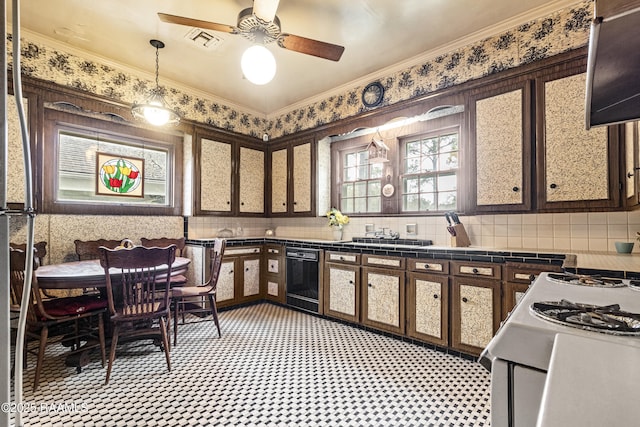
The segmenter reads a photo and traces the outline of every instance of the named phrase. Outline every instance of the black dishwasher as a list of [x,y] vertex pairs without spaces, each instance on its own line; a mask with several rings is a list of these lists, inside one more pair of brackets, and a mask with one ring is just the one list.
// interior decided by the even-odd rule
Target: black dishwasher
[[287,305],[292,306],[307,311],[318,313],[319,309],[318,295],[319,291],[319,249],[286,247],[286,289]]

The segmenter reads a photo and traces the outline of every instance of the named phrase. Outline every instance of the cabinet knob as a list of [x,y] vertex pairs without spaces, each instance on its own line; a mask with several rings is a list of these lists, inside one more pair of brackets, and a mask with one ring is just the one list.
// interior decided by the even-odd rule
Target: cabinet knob
[[627,178],[630,178],[634,176],[634,173],[630,172],[627,173]]
[[338,258],[342,261],[345,259],[343,258],[345,257],[341,256]]
[[511,189],[515,192],[519,192],[520,190],[520,188],[516,186],[515,186]]
[[463,303],[467,303],[468,301],[469,300],[465,297],[463,297],[462,300]]
[[529,279],[532,283],[536,278],[535,274],[531,274],[529,277]]
[[245,271],[249,271],[250,270],[248,266],[247,268],[246,266]]
[[282,206],[286,206],[286,203],[282,203]]
[[350,279],[349,284],[354,284],[354,282],[355,281],[351,280]]
[[244,206],[244,202],[241,202],[241,206]]
[[230,201],[228,201],[225,203],[229,205],[230,203]]
[[438,299],[439,295],[437,294],[435,294],[433,295],[434,299]]
[[478,274],[479,272],[480,271],[476,268],[473,268],[472,271],[474,274]]
[[550,188],[553,189],[557,188],[557,184],[553,183],[551,185],[550,183]]
[[297,202],[295,200],[293,204],[296,205],[297,205]]
[[429,269],[430,267],[430,265],[429,264],[425,264],[424,267],[425,269]]
[[231,270],[230,269],[229,274],[233,274],[234,272],[235,271]]
[[368,287],[372,287],[372,284],[370,283],[368,283]]

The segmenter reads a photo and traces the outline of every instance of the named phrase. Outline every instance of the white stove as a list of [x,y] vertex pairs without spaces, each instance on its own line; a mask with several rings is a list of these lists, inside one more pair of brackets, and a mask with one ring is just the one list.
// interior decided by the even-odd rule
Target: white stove
[[[605,310],[630,313],[630,326],[634,329],[635,313],[640,313],[640,294],[630,281],[622,280],[614,286],[593,286],[594,281],[582,279],[583,283],[552,279],[553,273],[542,273],[536,280],[484,350],[480,358],[480,363],[492,372],[491,405],[492,427],[511,426],[535,426],[557,334],[595,339],[601,342],[640,348],[640,337],[635,334],[615,334],[596,331],[592,328],[575,325],[568,326],[557,321],[551,321],[533,312],[534,303],[538,308],[541,304],[568,302],[582,308],[588,313],[592,310],[591,306],[608,306]],[[596,314],[597,319],[610,317],[607,311],[604,315]]]

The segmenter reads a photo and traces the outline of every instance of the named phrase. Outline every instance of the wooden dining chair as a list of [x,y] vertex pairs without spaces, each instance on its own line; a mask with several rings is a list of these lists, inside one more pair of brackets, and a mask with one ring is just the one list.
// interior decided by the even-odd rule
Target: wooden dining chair
[[122,240],[112,240],[104,239],[90,240],[84,241],[78,239],[74,241],[76,254],[79,261],[98,259],[100,259],[100,247],[105,247],[111,249],[113,249],[121,245]]
[[[226,244],[225,239],[214,239],[214,246],[208,249],[210,255],[210,260],[209,279],[204,283],[197,286],[187,286],[172,288],[172,302],[174,317],[174,345],[177,345],[178,325],[178,317],[182,314],[183,324],[185,323],[184,313],[207,313],[211,312],[213,320],[217,328],[219,337],[221,337],[221,331],[218,316],[216,302],[216,295],[217,285]],[[202,306],[203,298],[207,298],[209,305]]]
[[175,259],[176,246],[172,245],[164,248],[136,246],[132,248],[116,249],[101,248],[101,264],[105,272],[108,302],[113,331],[105,383],[108,384],[119,338],[128,339],[161,339],[161,347],[165,354],[168,370],[171,371],[170,354],[170,343],[168,339],[167,325],[170,311],[170,283],[171,267]]
[[[45,265],[45,258],[47,254],[47,241],[34,242],[35,255],[38,261],[39,266]],[[10,247],[14,249],[18,249],[24,251],[26,250],[26,243],[18,244],[10,243]]]
[[[185,237],[175,238],[169,238],[165,237],[157,238],[149,238],[141,237],[141,245],[147,247],[166,247],[172,244],[176,246],[176,256],[184,256],[186,241]],[[171,287],[183,286],[187,284],[187,277],[183,274],[178,274],[174,273],[171,278]]]
[[[71,354],[87,350],[100,346],[102,365],[104,367],[106,356],[103,315],[106,311],[107,301],[97,296],[85,296],[44,299],[35,274],[33,274],[30,302],[27,312],[27,320],[25,342],[29,339],[37,340],[39,344],[36,352],[26,346],[25,350],[37,354],[36,370],[34,380],[34,391],[38,388],[46,347],[55,338],[59,338],[63,345],[71,346]],[[19,306],[22,300],[25,274],[26,256],[24,251],[17,249],[10,249],[10,268],[11,304]],[[38,267],[34,261],[34,271]]]

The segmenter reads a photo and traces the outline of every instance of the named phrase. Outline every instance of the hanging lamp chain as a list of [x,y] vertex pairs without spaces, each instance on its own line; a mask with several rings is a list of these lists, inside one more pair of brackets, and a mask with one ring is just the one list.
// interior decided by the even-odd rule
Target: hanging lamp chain
[[159,48],[160,47],[156,46],[156,60],[155,77],[156,89],[159,89]]

